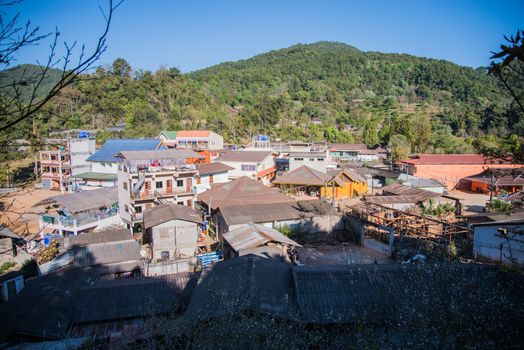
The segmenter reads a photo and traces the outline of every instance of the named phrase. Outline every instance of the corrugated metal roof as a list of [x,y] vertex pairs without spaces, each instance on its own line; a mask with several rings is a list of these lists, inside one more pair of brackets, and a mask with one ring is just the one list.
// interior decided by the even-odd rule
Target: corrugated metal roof
[[420,202],[423,202],[429,199],[441,196],[441,194],[434,192],[412,187],[407,186],[400,184],[394,184],[382,187],[382,193],[387,195],[388,194],[408,196],[412,196]]
[[161,141],[157,139],[110,139],[105,142],[100,149],[88,158],[87,161],[100,162],[109,162],[113,163],[118,161],[116,154],[122,151],[156,150],[157,149],[166,149],[165,146],[161,145]]
[[211,163],[199,164],[197,168],[199,173],[199,175],[207,175],[214,174],[231,170],[235,169],[234,168],[223,163],[219,162],[215,162]]
[[123,241],[95,244],[74,248],[73,266],[77,267],[81,267],[115,263],[139,260],[141,259],[140,252],[140,247],[139,243],[133,240]]
[[[306,214],[301,211],[296,204],[296,202],[287,202],[284,203],[247,204],[231,206],[220,206],[219,208],[220,214],[228,225],[234,225],[252,223],[250,222],[261,223],[277,221],[295,220],[304,217]],[[308,214],[310,216],[313,214]]]
[[126,241],[132,239],[133,237],[129,229],[123,228],[121,229],[112,229],[104,231],[96,232],[92,232],[82,233],[75,236],[69,236],[64,239],[64,248],[70,248],[76,246],[83,246],[91,244],[104,243],[114,242],[121,241]]
[[276,189],[267,187],[261,183],[253,179],[244,176],[227,183],[214,185],[211,189],[198,195],[198,200],[215,209],[221,206],[242,205],[252,204],[271,203],[294,202],[292,198],[288,197],[280,192]]
[[151,277],[143,277],[111,280],[98,283],[91,287],[85,288],[80,293],[72,321],[74,324],[100,322],[141,317],[150,317],[154,315],[172,312],[177,302],[181,303],[182,299],[191,295],[200,274],[196,273],[180,273]]
[[0,237],[7,237],[16,239],[20,239],[21,237],[15,233],[10,229],[4,225],[0,225]]
[[104,206],[111,207],[112,204],[118,202],[118,191],[117,187],[110,187],[106,188],[103,188],[85,191],[81,191],[68,194],[51,197],[41,202],[43,203],[56,203],[66,208],[69,212],[74,213],[99,208]]
[[482,155],[476,154],[420,154],[408,159],[401,161],[403,163],[415,165],[419,164],[432,165],[449,164],[453,165],[468,164],[495,164],[500,162],[489,159]]
[[303,165],[296,169],[291,171],[287,172],[281,176],[277,177],[272,183],[279,184],[292,184],[303,185],[320,186],[324,186],[325,182],[325,174],[317,170],[311,168],[307,166]]
[[223,234],[223,237],[236,252],[245,249],[249,249],[261,246],[271,242],[295,246],[300,246],[299,244],[285,236],[277,230],[254,223],[250,223]]
[[355,144],[335,143],[331,143],[330,145],[329,143],[330,151],[357,151],[368,150],[368,146],[365,144],[361,143]]
[[190,207],[171,203],[166,204],[158,205],[144,212],[144,226],[146,229],[160,224],[172,220],[180,220],[192,222],[200,224],[202,223],[202,219],[200,213]]
[[408,195],[378,195],[376,196],[365,196],[364,199],[367,202],[375,204],[392,204],[411,203],[415,203],[415,204],[420,202],[420,198],[418,196]]
[[86,172],[84,173],[83,173],[71,176],[71,178],[85,179],[98,180],[116,180],[117,178],[117,174],[100,173],[96,172]]
[[170,149],[166,150],[152,150],[130,151],[124,151],[118,152],[117,156],[127,160],[131,160],[135,161],[140,160],[149,160],[172,159],[201,158],[206,158],[192,150],[188,149]]
[[211,131],[207,130],[179,130],[176,135],[177,139],[180,138],[207,138],[211,135]]
[[223,162],[250,162],[257,163],[261,162],[273,153],[273,151],[228,151],[219,157],[218,161]]

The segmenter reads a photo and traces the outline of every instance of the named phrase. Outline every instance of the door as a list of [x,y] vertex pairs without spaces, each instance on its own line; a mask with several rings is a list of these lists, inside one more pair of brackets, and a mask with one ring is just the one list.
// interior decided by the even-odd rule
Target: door
[[211,186],[213,183],[213,175],[210,175],[209,178],[209,182]]
[[172,181],[173,180],[170,179],[166,180],[166,192],[167,194],[171,194],[172,192]]
[[145,184],[144,189],[145,195],[150,195],[151,191],[151,181],[146,181]]

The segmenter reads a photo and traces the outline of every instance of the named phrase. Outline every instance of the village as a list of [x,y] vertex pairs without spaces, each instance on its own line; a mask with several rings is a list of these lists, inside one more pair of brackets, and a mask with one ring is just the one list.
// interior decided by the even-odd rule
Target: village
[[[248,310],[316,323],[351,322],[367,302],[355,303],[352,284],[340,287],[351,276],[363,280],[367,293],[382,290],[388,278],[421,265],[445,262],[469,262],[458,269],[477,269],[524,263],[524,241],[520,235],[524,227],[524,166],[475,154],[416,154],[392,164],[388,149],[379,145],[271,140],[267,135],[257,134],[248,145],[224,144],[223,137],[210,130],[163,131],[154,139],[109,139],[97,147],[95,130],[67,130],[59,132],[40,153],[36,168],[39,181],[1,197],[4,213],[0,232],[2,249],[0,283],[2,300],[0,321],[5,345],[35,340],[58,341],[91,337],[120,342],[141,333],[147,319],[164,317],[175,301],[188,300],[178,322],[195,322],[209,319],[232,307],[213,292],[223,289],[243,301],[232,308],[237,311]],[[381,279],[366,280],[362,271],[371,271]]]

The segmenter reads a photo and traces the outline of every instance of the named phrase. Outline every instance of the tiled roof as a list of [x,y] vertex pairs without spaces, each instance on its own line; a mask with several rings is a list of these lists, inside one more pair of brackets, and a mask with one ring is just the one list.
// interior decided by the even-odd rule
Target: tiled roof
[[154,150],[159,149],[165,149],[165,147],[161,145],[161,141],[157,139],[110,139],[105,142],[100,149],[88,158],[87,157],[87,161],[100,162],[117,162],[116,154],[122,151]]
[[223,162],[250,162],[257,163],[261,162],[273,153],[272,151],[228,151],[219,157],[218,161]]
[[214,174],[231,170],[235,169],[234,168],[223,163],[219,162],[212,162],[214,163],[199,164],[197,170],[198,168],[199,175],[207,175]]
[[172,220],[178,220],[187,221],[200,224],[202,221],[201,215],[194,209],[188,206],[181,205],[170,203],[156,206],[144,212],[144,226],[146,229],[160,224]]
[[223,237],[236,252],[246,249],[256,248],[271,242],[295,246],[301,246],[275,229],[253,223],[249,223],[223,234]]
[[214,209],[221,206],[242,205],[251,204],[272,203],[291,202],[294,200],[279,192],[277,189],[267,187],[253,179],[244,176],[227,183],[214,185],[211,189],[198,195],[198,200],[213,208]]
[[133,240],[129,240],[127,241],[122,241],[106,243],[93,244],[74,248],[73,266],[77,267],[81,267],[98,265],[140,260],[141,259],[140,252],[140,247],[139,243]]
[[101,322],[141,317],[150,317],[154,315],[172,312],[177,302],[181,302],[183,298],[190,296],[200,274],[196,273],[179,273],[169,275],[110,280],[97,283],[91,287],[84,288],[79,295],[79,301],[76,305],[73,320],[73,324]]
[[287,202],[285,203],[248,204],[229,206],[220,206],[219,210],[226,223],[230,225],[246,224],[252,222],[257,223],[261,223],[277,221],[294,220],[304,217],[307,214],[300,210],[295,202]]
[[442,165],[446,164],[450,165],[473,164],[496,164],[500,161],[494,161],[487,158],[482,155],[476,154],[419,154],[412,158],[401,161],[403,163],[415,165]]
[[210,136],[211,135],[211,131],[207,130],[179,130],[181,131],[177,131],[176,137],[179,138],[206,138]]
[[112,229],[104,231],[96,232],[92,232],[82,233],[75,236],[69,236],[64,239],[64,247],[68,248],[76,246],[83,246],[91,244],[105,243],[121,241],[126,241],[132,239],[133,237],[129,229],[124,228],[120,229]]
[[320,186],[324,186],[325,182],[325,174],[319,171],[304,165],[296,169],[288,172],[276,178],[272,183],[279,184],[294,184],[303,185]]

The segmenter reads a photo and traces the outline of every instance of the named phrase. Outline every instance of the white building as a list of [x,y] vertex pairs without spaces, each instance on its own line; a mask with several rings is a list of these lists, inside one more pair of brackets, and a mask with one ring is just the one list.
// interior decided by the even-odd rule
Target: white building
[[276,175],[275,156],[277,154],[272,151],[228,151],[216,160],[232,168],[229,172],[229,179],[236,179],[245,176],[253,179],[260,180],[265,184],[269,184],[270,182]]
[[180,148],[188,148],[202,150],[214,151],[223,149],[224,146],[223,137],[215,132],[208,130],[180,130],[178,131],[162,131],[158,137],[165,145],[171,148],[173,147]]
[[186,160],[199,158],[198,154],[189,150],[173,150],[141,151],[123,151],[116,154],[120,161],[118,168],[118,191],[119,213],[126,224],[139,230],[143,220],[143,212],[159,204],[172,203],[193,207],[196,199],[195,178],[197,174],[196,165],[188,164]]
[[225,183],[230,181],[229,176],[229,171],[233,170],[234,168],[223,163],[219,162],[200,164],[197,166],[198,174],[196,178],[196,183],[197,193],[201,193],[210,189],[213,184]]
[[329,155],[327,151],[306,151],[304,152],[291,152],[288,154],[289,162],[289,171],[292,171],[301,167],[302,166],[307,166],[311,168],[321,172],[326,173],[327,169],[335,166],[332,166],[330,160]]

